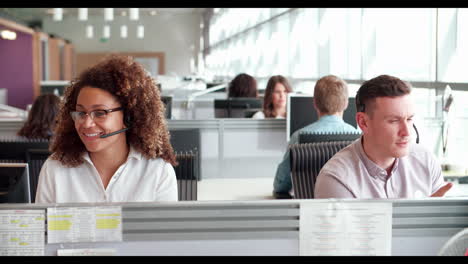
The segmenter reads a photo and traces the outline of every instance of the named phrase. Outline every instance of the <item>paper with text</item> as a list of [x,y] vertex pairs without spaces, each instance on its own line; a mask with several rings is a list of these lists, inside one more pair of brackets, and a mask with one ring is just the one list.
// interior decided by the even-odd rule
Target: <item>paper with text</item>
[[0,256],[44,256],[45,232],[45,210],[0,210]]
[[317,255],[339,255],[343,256],[362,255],[375,255],[382,256],[391,255],[392,227],[392,202],[378,202],[374,203],[364,202],[328,202],[302,201],[300,207],[300,256]]
[[122,218],[121,207],[117,206],[109,207],[71,207],[47,208],[47,217],[48,243],[86,242],[111,241],[122,241]]
[[58,249],[57,251],[57,255],[60,256],[115,256],[116,254],[116,250],[112,248],[86,248],[84,249]]

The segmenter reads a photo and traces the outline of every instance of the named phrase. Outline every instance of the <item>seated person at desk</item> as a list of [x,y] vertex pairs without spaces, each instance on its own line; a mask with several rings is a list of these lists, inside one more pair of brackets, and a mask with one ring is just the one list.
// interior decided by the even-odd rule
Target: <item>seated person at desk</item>
[[[353,126],[343,121],[343,112],[348,106],[348,90],[347,83],[338,77],[333,75],[329,75],[323,77],[316,82],[314,90],[314,95],[313,104],[319,119],[315,122],[304,127],[293,133],[290,138],[289,145],[299,143],[299,133],[304,132],[318,133],[323,132],[331,132],[354,133],[359,132]],[[292,190],[289,147],[284,156],[282,161],[278,166],[274,181],[274,188],[273,195],[278,198],[285,196],[289,199],[288,195]]]
[[32,106],[30,111],[29,111],[27,120],[23,126],[18,132],[17,135],[30,139],[44,139],[48,140],[52,137],[54,128],[56,123],[55,120],[57,114],[59,110],[60,101],[59,97],[53,94],[44,94],[37,97]]
[[315,198],[421,198],[431,196],[442,196],[452,187],[452,183],[444,184],[440,165],[432,154],[419,145],[412,143],[411,134],[413,124],[414,110],[410,95],[411,91],[410,84],[395,77],[386,75],[381,75],[363,83],[356,95],[356,103],[357,109],[356,120],[363,133],[360,138],[334,155],[323,167],[318,175],[314,191]]
[[255,113],[252,117],[253,119],[276,118],[286,118],[286,105],[287,93],[292,92],[292,88],[286,78],[280,75],[276,75],[271,77],[268,82],[265,91],[264,99],[263,104],[263,110]]
[[177,164],[170,141],[164,114],[164,107],[155,83],[140,64],[125,56],[114,55],[86,70],[65,90],[64,103],[60,110],[54,139],[50,147],[52,154],[45,162],[40,173],[36,198],[36,203],[106,202],[169,201],[177,201],[177,182],[173,165]]
[[236,75],[236,77],[229,83],[228,92],[228,97],[258,97],[257,83],[255,79],[251,76],[247,74],[243,73]]

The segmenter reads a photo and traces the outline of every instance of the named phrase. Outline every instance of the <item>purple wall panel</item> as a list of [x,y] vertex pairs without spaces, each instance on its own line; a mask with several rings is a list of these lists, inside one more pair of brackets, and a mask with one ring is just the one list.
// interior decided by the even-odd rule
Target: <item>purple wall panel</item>
[[[27,104],[31,104],[33,100],[33,71],[32,48],[32,35],[7,28],[16,32],[17,36],[16,40],[7,40],[0,38],[0,88],[6,88],[8,92],[7,104],[19,108],[26,109]],[[3,25],[2,28],[6,28]]]

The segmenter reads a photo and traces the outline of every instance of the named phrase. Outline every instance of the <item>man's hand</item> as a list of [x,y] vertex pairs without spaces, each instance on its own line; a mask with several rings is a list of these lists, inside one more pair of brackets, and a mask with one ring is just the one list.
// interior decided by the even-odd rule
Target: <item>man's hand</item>
[[448,191],[452,188],[453,184],[453,183],[450,182],[445,185],[441,187],[441,188],[431,195],[431,197],[443,197],[447,191]]

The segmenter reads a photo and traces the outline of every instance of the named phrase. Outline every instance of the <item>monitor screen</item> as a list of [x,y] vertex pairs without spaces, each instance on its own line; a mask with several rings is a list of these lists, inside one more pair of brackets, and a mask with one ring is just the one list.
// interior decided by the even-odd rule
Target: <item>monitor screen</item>
[[[298,94],[288,93],[287,109],[287,141],[289,141],[290,137],[293,133],[299,129],[318,120],[318,117],[316,111],[313,106],[313,96],[309,94]],[[347,123],[357,128],[356,120],[355,119],[356,111],[355,98],[349,98],[348,106],[343,115],[343,120]]]
[[215,118],[248,118],[252,116],[256,112],[262,110],[263,102],[263,98],[259,97],[256,98],[252,97],[245,98],[237,97],[225,99],[215,99],[214,102],[215,114]]
[[29,178],[28,163],[0,163],[0,203],[31,203]]

